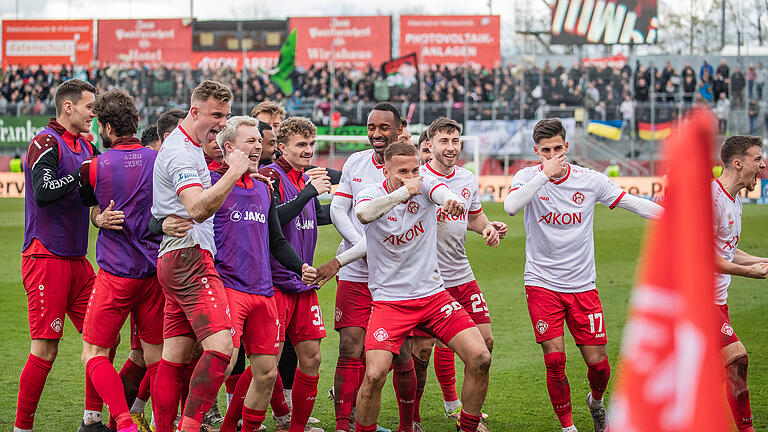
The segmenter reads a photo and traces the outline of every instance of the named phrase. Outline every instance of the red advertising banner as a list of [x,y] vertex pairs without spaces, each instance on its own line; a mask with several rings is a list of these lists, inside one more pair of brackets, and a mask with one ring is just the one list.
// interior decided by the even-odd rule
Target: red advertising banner
[[59,67],[63,64],[70,64],[74,62],[79,65],[89,65],[94,59],[93,32],[93,20],[3,20],[2,25],[2,64],[3,68],[16,65],[27,66]]
[[[206,52],[192,52],[192,68],[209,69],[233,69],[238,70],[242,68],[243,63],[243,54],[235,51],[210,51]],[[276,66],[280,55],[280,51],[255,51],[246,53],[246,67],[251,70],[260,69],[269,69]]]
[[419,53],[419,63],[423,65],[444,64],[462,64],[467,61],[491,68],[501,60],[500,43],[500,16],[496,15],[480,16],[441,16],[401,15],[400,20],[400,53],[406,53],[415,52]]
[[391,58],[391,21],[389,16],[344,16],[342,17],[311,17],[289,18],[290,30],[297,30],[296,66],[309,67],[316,63],[326,63],[330,61],[332,52],[336,64],[350,65],[359,68],[372,64],[375,68]]
[[137,63],[177,65],[190,63],[192,54],[192,29],[190,25],[184,25],[182,19],[126,19],[122,20],[98,20],[98,57],[99,62],[132,64]]

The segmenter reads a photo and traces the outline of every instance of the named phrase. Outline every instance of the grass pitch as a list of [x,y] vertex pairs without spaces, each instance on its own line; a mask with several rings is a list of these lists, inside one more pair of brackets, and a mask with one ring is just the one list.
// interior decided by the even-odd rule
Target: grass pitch
[[[525,256],[522,216],[511,218],[504,213],[500,203],[488,203],[483,206],[490,218],[507,222],[510,232],[497,250],[483,246],[481,237],[470,232],[467,249],[477,279],[491,310],[495,341],[490,386],[484,409],[489,415],[491,429],[497,431],[560,431],[559,425],[547,397],[544,367],[540,348],[535,344],[525,302],[522,277]],[[0,330],[4,336],[0,348],[0,431],[13,430],[19,375],[29,352],[29,338],[25,292],[21,283],[20,260],[24,218],[23,201],[19,199],[0,199],[0,296]],[[613,367],[612,385],[617,373],[617,356],[645,226],[641,218],[622,210],[611,211],[598,205],[595,226],[598,285],[604,308],[609,340],[608,350]],[[734,329],[747,347],[750,357],[749,385],[757,430],[768,430],[768,331],[765,322],[768,311],[768,282],[734,277],[729,304]],[[84,368],[80,362],[81,340],[68,320],[57,360],[47,382],[36,416],[36,432],[74,431],[79,425],[83,410]],[[332,383],[337,355],[338,338],[332,327],[334,309],[335,283],[331,282],[318,291],[329,336],[322,343],[323,362],[321,366],[319,392],[313,415],[321,420],[326,431],[334,431],[333,403],[324,396]],[[582,431],[592,431],[591,420],[584,399],[588,391],[586,368],[572,339],[567,335],[567,373],[571,385],[575,425]],[[768,206],[747,205],[744,209],[741,249],[757,255],[768,256]],[[454,426],[443,416],[440,390],[431,367],[421,410],[425,431],[454,431]],[[333,227],[321,227],[315,264],[323,263],[333,255],[340,239]],[[397,427],[397,410],[391,383],[384,390],[380,424],[390,428]],[[128,344],[122,343],[115,363],[118,370],[127,356]],[[222,389],[218,402],[222,410],[226,407]],[[458,382],[461,382],[461,362],[457,360]],[[124,327],[123,342],[129,339]],[[89,258],[95,262],[92,246]],[[95,242],[95,231],[90,239]]]

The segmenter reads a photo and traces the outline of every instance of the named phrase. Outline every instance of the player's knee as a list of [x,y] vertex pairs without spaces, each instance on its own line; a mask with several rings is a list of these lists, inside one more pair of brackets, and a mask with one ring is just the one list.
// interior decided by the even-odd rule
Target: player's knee
[[318,349],[310,353],[307,353],[299,357],[299,367],[304,373],[308,373],[314,376],[319,369],[321,362],[322,357],[321,353],[319,349]]
[[489,335],[484,339],[484,341],[489,353],[492,353],[494,345],[494,340],[493,336]]
[[253,375],[253,380],[258,384],[265,386],[273,386],[277,378],[278,372],[277,368],[273,367],[266,370],[262,370],[256,371]]
[[365,374],[365,378],[371,387],[378,389],[382,389],[385,384],[388,372],[388,370],[378,370],[374,368],[366,369]]
[[748,356],[744,354],[736,357],[729,362],[726,367],[727,378],[734,396],[737,396],[748,390],[747,385]]
[[58,340],[34,339],[31,345],[31,354],[46,361],[53,362],[56,358],[58,354]]
[[491,362],[491,356],[488,350],[481,350],[472,355],[471,359],[466,364],[467,368],[472,371],[479,374],[488,374],[490,368]]
[[428,346],[414,347],[413,356],[418,358],[420,360],[425,363],[429,363],[432,351],[432,345]]
[[146,367],[146,364],[143,350],[139,349],[131,349],[131,350],[128,357],[133,363],[140,367]]
[[349,332],[341,332],[339,342],[339,357],[353,357],[358,358],[362,356],[363,350],[363,339]]

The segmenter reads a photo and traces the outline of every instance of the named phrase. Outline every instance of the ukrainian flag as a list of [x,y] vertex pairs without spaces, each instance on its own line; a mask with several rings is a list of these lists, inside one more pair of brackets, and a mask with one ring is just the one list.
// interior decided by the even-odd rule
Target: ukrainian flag
[[666,121],[668,122],[658,123],[654,125],[650,123],[638,122],[638,134],[641,139],[646,140],[660,140],[665,138],[669,136],[671,132],[671,121]]
[[590,120],[587,127],[587,132],[595,135],[616,141],[620,140],[622,131],[623,121],[618,120],[608,121],[604,121]]

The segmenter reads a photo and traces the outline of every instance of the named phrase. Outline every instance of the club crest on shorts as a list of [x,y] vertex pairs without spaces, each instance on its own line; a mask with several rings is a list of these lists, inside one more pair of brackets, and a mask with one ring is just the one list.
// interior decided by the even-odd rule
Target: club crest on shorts
[[50,323],[51,327],[56,333],[60,333],[62,331],[63,323],[61,319],[57,318]]
[[381,328],[378,328],[373,334],[374,338],[379,342],[381,342],[387,339],[388,338],[388,334],[385,329]]
[[733,335],[734,334],[734,330],[733,329],[728,323],[724,323],[721,329],[721,332],[725,335],[729,337]]
[[464,199],[469,200],[471,195],[471,193],[468,188],[463,188],[461,195]]
[[581,192],[577,192],[573,195],[572,199],[577,205],[581,205],[583,202],[585,197],[584,196]]
[[548,328],[548,324],[542,320],[539,320],[536,325],[536,329],[539,333],[543,335],[547,330]]
[[413,214],[417,213],[417,212],[419,208],[419,203],[414,201],[410,201],[407,206],[407,210],[411,213]]
[[338,308],[336,308],[335,311],[335,315],[334,317],[336,322],[339,322],[342,316],[342,311]]

